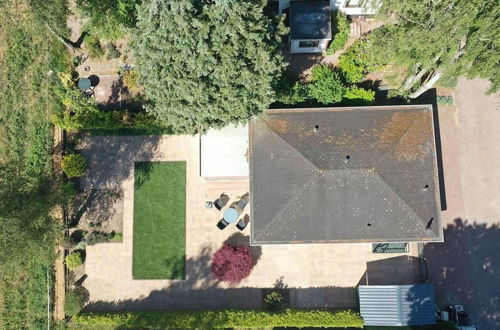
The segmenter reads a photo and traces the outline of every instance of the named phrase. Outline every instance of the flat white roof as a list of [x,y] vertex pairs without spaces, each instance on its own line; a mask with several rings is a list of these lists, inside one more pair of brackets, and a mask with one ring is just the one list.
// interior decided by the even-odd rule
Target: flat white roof
[[200,148],[201,156],[201,176],[205,178],[214,180],[219,179],[236,179],[249,176],[248,151],[248,124],[236,126],[231,125],[219,130],[213,129],[209,130],[206,134],[201,136],[201,144]]

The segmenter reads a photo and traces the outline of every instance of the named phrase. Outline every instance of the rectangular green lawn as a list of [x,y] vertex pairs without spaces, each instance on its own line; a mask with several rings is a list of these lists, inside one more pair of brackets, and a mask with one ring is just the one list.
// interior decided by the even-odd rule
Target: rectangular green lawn
[[185,279],[185,224],[186,162],[144,162],[135,164],[134,220],[133,233],[133,279]]

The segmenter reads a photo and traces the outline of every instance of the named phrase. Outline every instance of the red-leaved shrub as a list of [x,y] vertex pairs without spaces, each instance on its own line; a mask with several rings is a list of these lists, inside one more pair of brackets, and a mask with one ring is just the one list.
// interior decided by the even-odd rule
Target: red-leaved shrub
[[251,255],[249,247],[245,246],[234,246],[226,244],[213,255],[211,270],[215,277],[221,281],[234,282],[238,282],[249,275],[255,263]]

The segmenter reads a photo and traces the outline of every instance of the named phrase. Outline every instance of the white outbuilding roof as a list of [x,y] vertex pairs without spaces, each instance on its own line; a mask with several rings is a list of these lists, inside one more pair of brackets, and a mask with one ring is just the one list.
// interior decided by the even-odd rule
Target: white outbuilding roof
[[236,126],[231,125],[219,130],[213,129],[209,130],[206,134],[201,136],[201,143],[200,147],[201,157],[201,176],[206,179],[211,180],[222,180],[248,178],[249,174],[248,153],[248,124]]

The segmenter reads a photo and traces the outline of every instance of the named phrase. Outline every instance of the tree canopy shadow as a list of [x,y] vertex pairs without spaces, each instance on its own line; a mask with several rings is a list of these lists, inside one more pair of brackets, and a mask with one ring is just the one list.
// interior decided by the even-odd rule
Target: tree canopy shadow
[[500,329],[500,227],[498,223],[491,225],[482,224],[474,222],[473,223],[457,218],[453,224],[448,224],[444,230],[444,243],[430,243],[425,246],[424,251],[429,271],[429,282],[435,285],[437,301],[441,308],[451,304],[463,304],[466,310],[476,322],[479,329]]
[[150,161],[158,156],[161,136],[85,136],[76,148],[87,158],[88,168],[86,176],[82,178],[80,185],[82,189],[97,188],[101,189],[106,188],[113,188],[120,187],[124,180],[130,177],[133,173],[136,162],[143,162]]
[[[187,258],[186,263],[186,280],[165,281],[165,288],[160,290],[154,290],[144,297],[139,299],[135,299],[112,301],[91,301],[83,310],[96,312],[138,310],[178,310],[201,309],[221,309],[225,308],[246,309],[262,307],[262,289],[273,289],[276,286],[266,287],[233,287],[216,279],[212,274],[210,268],[212,255],[215,251],[206,245],[196,258]],[[357,307],[356,291],[355,287],[332,287],[296,288],[290,288],[290,307],[295,308],[353,308]],[[279,278],[276,282],[283,282],[283,278]],[[286,284],[282,283],[283,287],[287,287]]]

